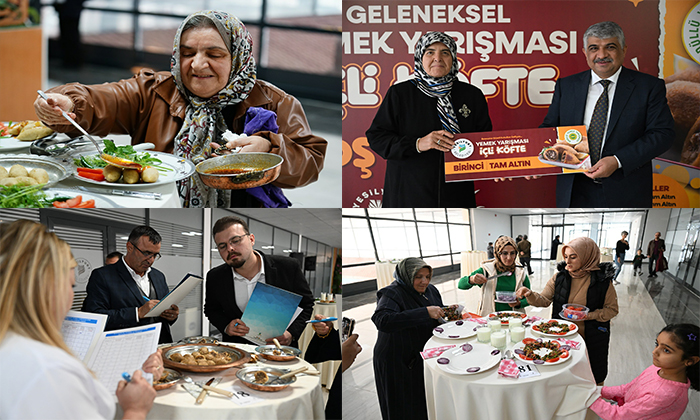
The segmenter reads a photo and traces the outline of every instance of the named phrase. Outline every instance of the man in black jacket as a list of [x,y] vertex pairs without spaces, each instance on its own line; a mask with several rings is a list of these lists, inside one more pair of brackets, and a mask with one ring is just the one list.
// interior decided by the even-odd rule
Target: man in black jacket
[[653,240],[649,243],[647,251],[647,256],[649,259],[649,277],[657,277],[656,272],[659,271],[658,262],[659,258],[663,256],[663,252],[665,252],[665,243],[663,239],[660,239],[660,232],[656,232]]
[[[253,290],[258,282],[271,285],[301,295],[302,299],[298,306],[303,309],[299,315],[281,336],[276,337],[282,345],[298,347],[298,340],[313,312],[314,300],[307,282],[296,259],[282,256],[268,255],[252,249],[255,242],[255,236],[251,234],[245,221],[236,217],[228,216],[216,221],[212,232],[217,249],[225,263],[207,272],[206,294],[204,312],[208,319],[222,334],[222,340],[228,342],[249,343],[244,337],[250,330],[241,319]],[[273,337],[267,337],[266,341],[271,344]]]

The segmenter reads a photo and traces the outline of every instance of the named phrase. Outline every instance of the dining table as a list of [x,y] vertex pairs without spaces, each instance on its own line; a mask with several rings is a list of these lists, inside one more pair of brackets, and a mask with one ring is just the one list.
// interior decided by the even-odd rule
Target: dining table
[[[210,391],[201,404],[195,404],[196,398],[184,388],[184,379],[180,380],[172,387],[158,391],[147,419],[202,420],[245,419],[247,420],[290,419],[304,420],[325,418],[323,394],[318,373],[313,366],[300,358],[287,362],[277,362],[261,358],[258,363],[245,363],[241,368],[254,366],[261,367],[270,367],[293,370],[307,366],[307,371],[296,375],[296,381],[284,389],[272,392],[253,390],[241,382],[236,375],[240,367],[234,367],[221,371],[209,373],[179,372],[195,381],[203,383],[212,378],[221,379],[214,387],[234,392],[233,398]],[[218,344],[233,346],[253,354],[256,346],[243,344],[222,342]],[[123,413],[119,407],[116,418],[122,418]]]
[[[82,195],[84,199],[95,199],[96,207],[109,208],[123,207],[128,208],[182,208],[177,188],[176,182],[169,182],[152,185],[143,184],[133,185],[122,184],[118,186],[102,185],[93,182],[89,182],[79,179],[71,173],[73,166],[71,162],[76,155],[69,154],[54,156],[43,156],[30,153],[31,142],[21,142],[14,139],[0,139],[0,167],[4,159],[12,159],[19,158],[47,160],[64,166],[69,173],[69,176],[49,187],[50,190],[59,192],[63,195]],[[145,192],[160,194],[159,198],[144,198],[112,194],[114,190]],[[117,146],[131,144],[131,138],[127,135],[110,135],[109,137]],[[68,136],[59,132],[53,141],[68,140]],[[77,149],[84,153],[98,153],[86,146]],[[89,191],[80,190],[81,187],[89,189]]]
[[[570,359],[561,363],[552,365],[531,365],[515,359],[522,376],[540,373],[536,376],[512,378],[498,374],[500,361],[490,368],[470,374],[459,374],[449,373],[439,367],[437,361],[440,357],[433,357],[424,361],[424,379],[429,420],[467,419],[532,420],[550,419],[571,420],[597,419],[594,413],[587,408],[599,395],[589,362],[584,339],[577,333],[564,338],[582,343],[580,349],[570,349]],[[439,338],[434,335],[425,343],[424,350],[450,345],[460,346],[466,343],[491,347],[489,343],[478,343],[477,336],[460,339]],[[505,356],[507,350],[513,350],[516,344],[510,341],[510,332],[506,332],[506,347],[500,354]],[[525,337],[542,338],[537,333],[526,327]],[[477,327],[478,322],[464,321]]]

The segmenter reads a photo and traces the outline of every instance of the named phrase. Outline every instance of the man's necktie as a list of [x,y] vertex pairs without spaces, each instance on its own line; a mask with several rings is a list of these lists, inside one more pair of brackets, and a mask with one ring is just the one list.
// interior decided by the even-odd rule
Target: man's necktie
[[609,101],[607,89],[611,82],[608,80],[601,80],[600,82],[603,87],[603,92],[596,103],[589,127],[588,132],[588,137],[591,159],[591,163],[594,164],[600,159],[603,136],[606,126]]

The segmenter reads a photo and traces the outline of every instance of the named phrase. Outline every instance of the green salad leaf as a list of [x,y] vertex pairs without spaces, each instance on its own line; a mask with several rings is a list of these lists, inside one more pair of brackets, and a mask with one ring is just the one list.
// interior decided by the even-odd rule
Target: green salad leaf
[[52,207],[53,199],[49,200],[46,195],[42,190],[45,185],[27,186],[21,186],[15,185],[13,186],[8,186],[0,187],[0,208],[41,208]]

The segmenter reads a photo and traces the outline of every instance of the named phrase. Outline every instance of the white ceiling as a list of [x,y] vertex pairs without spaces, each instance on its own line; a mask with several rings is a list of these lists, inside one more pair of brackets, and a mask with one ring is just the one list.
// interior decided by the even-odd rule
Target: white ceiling
[[341,208],[336,208],[325,209],[323,208],[315,208],[297,209],[289,208],[287,209],[231,209],[231,211],[292,232],[336,248],[342,248],[342,229]]

